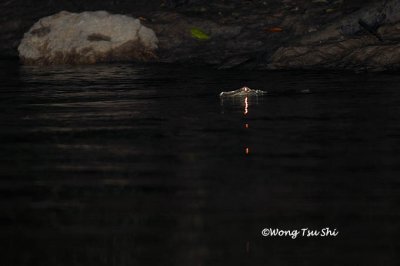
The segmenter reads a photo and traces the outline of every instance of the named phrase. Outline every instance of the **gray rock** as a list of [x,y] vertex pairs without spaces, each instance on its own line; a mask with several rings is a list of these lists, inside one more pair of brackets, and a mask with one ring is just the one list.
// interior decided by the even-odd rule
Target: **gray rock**
[[358,71],[362,70],[373,71],[390,70],[397,69],[400,64],[400,48],[399,50],[400,28],[399,24],[400,16],[400,2],[393,0],[391,1],[381,1],[365,7],[328,25],[323,29],[300,38],[298,42],[286,47],[280,47],[271,57],[268,66],[269,69],[345,69]]
[[157,47],[158,40],[154,32],[141,24],[140,20],[124,15],[115,15],[104,11],[73,13],[64,11],[57,14],[43,18],[33,25],[29,31],[25,34],[18,48],[19,55],[23,63],[30,64],[89,64],[101,62],[141,60],[148,60],[155,56],[154,52]]
[[400,44],[396,43],[384,45],[371,36],[362,36],[364,37],[354,38],[339,42],[331,43],[315,46],[301,46],[280,48],[271,58],[271,63],[267,66],[271,69],[343,69],[359,71],[372,71],[393,70],[398,68],[400,64]]

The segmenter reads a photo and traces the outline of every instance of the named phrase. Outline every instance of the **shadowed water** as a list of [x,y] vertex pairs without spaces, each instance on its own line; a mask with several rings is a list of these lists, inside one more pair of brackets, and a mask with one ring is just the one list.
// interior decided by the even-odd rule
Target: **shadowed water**
[[[399,233],[400,150],[400,76],[384,74],[366,74],[228,71],[170,65],[153,65],[147,66],[123,64],[75,67],[23,67],[12,61],[1,61],[0,168],[0,235],[2,246],[1,266],[34,265],[97,265],[312,265],[397,265],[399,245],[395,235]],[[260,236],[264,227],[288,229],[331,227],[340,230],[339,236],[326,238],[269,238]],[[231,99],[221,102],[218,95],[222,91],[230,91],[243,86],[268,91],[266,96]]]

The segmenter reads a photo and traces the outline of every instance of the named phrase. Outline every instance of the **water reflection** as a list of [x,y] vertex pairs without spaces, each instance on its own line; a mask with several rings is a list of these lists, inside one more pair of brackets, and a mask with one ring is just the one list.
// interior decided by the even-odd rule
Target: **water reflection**
[[[7,244],[3,249],[4,265],[74,266],[79,265],[172,265],[294,265],[303,263],[322,265],[329,261],[340,265],[337,254],[344,251],[347,264],[387,264],[397,248],[394,230],[399,223],[399,185],[400,133],[399,76],[347,76],[343,74],[290,74],[248,71],[227,72],[204,68],[109,65],[59,69],[15,68],[20,75],[11,79],[0,71],[0,76],[6,78],[1,89],[1,99],[0,164],[3,178],[0,182],[0,240]],[[260,230],[268,225],[287,228],[333,226],[343,232],[342,237],[335,240],[297,240],[265,239],[260,236]],[[244,81],[252,87],[269,90],[271,94],[264,97],[227,99],[219,104],[216,98],[221,88],[235,88]],[[314,93],[306,94],[300,92],[309,88]],[[373,255],[372,260],[364,259],[367,253]]]
[[[97,65],[78,65],[44,66],[21,66],[19,69],[21,80],[27,82],[44,82],[47,84],[51,84],[55,81],[60,82],[72,82],[73,84],[76,82],[90,82],[94,84],[101,81],[104,82],[110,82],[118,80],[118,84],[123,84],[127,81],[143,78],[142,76],[143,68],[134,65],[126,64],[109,64],[111,65],[103,64]],[[116,81],[114,84],[117,85]]]
[[[245,117],[248,113],[248,107],[249,109],[248,101],[248,97],[245,97],[244,110],[244,115]],[[249,147],[246,147],[245,152],[246,155],[249,155],[250,151]],[[249,128],[249,124],[247,122],[245,125],[246,130],[247,129]]]
[[244,115],[247,115],[248,113],[248,97],[245,97],[244,102]]
[[248,87],[244,87],[238,90],[229,92],[224,94],[232,93],[230,94],[236,93],[235,96],[228,96],[220,97],[221,104],[222,108],[222,113],[227,115],[230,113],[236,114],[239,108],[242,110],[241,115],[244,122],[244,127],[245,131],[242,133],[245,135],[244,140],[245,140],[244,151],[245,155],[250,155],[250,149],[251,147],[247,144],[251,143],[251,133],[249,129],[250,127],[249,114],[250,104],[257,105],[261,102],[261,98],[266,95],[266,92],[260,93],[258,94],[254,93],[253,95],[247,96],[244,94],[236,94],[242,92],[242,91],[246,93],[249,89]]

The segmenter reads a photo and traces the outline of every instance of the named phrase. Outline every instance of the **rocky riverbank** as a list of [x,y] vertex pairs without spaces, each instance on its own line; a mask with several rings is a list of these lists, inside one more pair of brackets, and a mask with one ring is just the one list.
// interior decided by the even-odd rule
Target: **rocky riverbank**
[[84,5],[76,1],[39,1],[34,5],[22,0],[11,0],[1,3],[2,15],[0,31],[2,38],[0,49],[0,56],[17,56],[17,48],[26,32],[41,18],[63,10],[78,12],[93,10],[106,10],[111,13],[122,14],[138,18],[144,26],[154,31],[158,41],[158,48],[150,60],[162,62],[180,63],[211,64],[218,68],[297,69],[341,69],[363,71],[397,70],[400,65],[400,1],[389,0],[377,1],[316,0],[312,1],[293,0],[203,1],[199,0],[139,1],[132,3],[128,1],[85,1]]

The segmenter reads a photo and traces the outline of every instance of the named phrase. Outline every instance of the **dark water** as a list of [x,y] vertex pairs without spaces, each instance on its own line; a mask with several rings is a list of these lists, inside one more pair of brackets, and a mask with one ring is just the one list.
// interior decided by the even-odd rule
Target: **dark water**
[[[228,71],[168,65],[147,66],[123,65],[39,68],[19,66],[17,62],[1,61],[0,116],[0,165],[1,169],[0,198],[1,266],[36,265],[113,265],[399,265],[400,179],[400,76],[384,74],[296,73]],[[289,229],[330,227],[340,232],[337,237],[297,238],[261,237],[261,230],[266,227]],[[268,91],[267,97],[249,98],[247,109],[243,99],[221,103],[218,97],[219,91],[236,89],[244,85]]]

